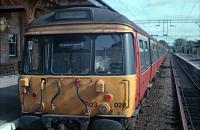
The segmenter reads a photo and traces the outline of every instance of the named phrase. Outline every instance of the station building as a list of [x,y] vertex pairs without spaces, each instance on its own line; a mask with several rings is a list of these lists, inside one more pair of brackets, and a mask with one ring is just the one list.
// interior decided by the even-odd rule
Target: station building
[[12,73],[17,72],[23,52],[23,44],[24,38],[23,40],[24,30],[25,28],[31,20],[35,19],[34,18],[49,12],[50,11],[56,6],[58,5],[58,4],[63,6],[72,5],[90,4],[91,3],[86,0],[1,0],[0,12],[0,75],[8,74]]

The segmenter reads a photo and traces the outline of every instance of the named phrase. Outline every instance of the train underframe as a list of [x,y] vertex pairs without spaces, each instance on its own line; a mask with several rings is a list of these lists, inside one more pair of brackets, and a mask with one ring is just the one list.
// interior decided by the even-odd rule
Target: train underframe
[[133,117],[129,118],[117,116],[115,117],[114,115],[113,117],[109,116],[86,116],[88,115],[82,116],[66,115],[46,114],[41,115],[31,114],[33,115],[27,114],[25,114],[21,117],[20,122],[20,127],[24,130],[70,130],[127,130],[131,128],[133,124],[133,122],[135,118]]

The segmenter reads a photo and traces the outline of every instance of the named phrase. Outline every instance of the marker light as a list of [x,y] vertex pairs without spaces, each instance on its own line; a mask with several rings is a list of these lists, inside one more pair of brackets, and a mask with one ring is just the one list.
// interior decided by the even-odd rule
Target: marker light
[[99,80],[96,84],[96,92],[99,93],[104,93],[105,91],[105,84],[104,80]]
[[29,85],[29,79],[25,77],[26,78],[21,78],[19,81],[19,85],[22,87],[28,87]]
[[37,95],[34,91],[32,94],[33,97],[36,97]]
[[113,99],[113,95],[111,94],[106,94],[105,97],[105,101],[108,102]]
[[109,104],[105,103],[103,103],[101,104],[99,109],[101,113],[104,113],[102,114],[109,112],[110,111],[110,107]]
[[77,77],[74,81],[75,85],[80,85],[80,79],[78,78]]

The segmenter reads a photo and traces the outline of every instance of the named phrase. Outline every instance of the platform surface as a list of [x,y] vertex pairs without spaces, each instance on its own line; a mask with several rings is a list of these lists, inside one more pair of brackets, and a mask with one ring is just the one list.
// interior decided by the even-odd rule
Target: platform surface
[[186,54],[180,53],[175,53],[177,56],[181,57],[187,61],[188,62],[189,62],[195,66],[200,69],[200,58],[198,58],[194,56]]
[[13,75],[11,76],[0,76],[0,127],[5,124],[10,123],[16,120],[20,115],[20,103],[18,95],[18,88],[17,83],[18,77],[17,75]]

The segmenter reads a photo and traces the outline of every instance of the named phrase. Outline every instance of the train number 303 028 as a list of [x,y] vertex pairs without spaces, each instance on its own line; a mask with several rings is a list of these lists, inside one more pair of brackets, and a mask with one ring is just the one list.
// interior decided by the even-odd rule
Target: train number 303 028
[[98,107],[98,106],[97,102],[86,102],[86,105],[89,107]]
[[125,108],[126,107],[126,103],[114,103],[114,107],[117,108]]
[[[114,103],[114,107],[117,108],[125,108],[126,107],[126,103]],[[86,102],[86,105],[89,107],[98,107],[98,103],[96,102]]]

